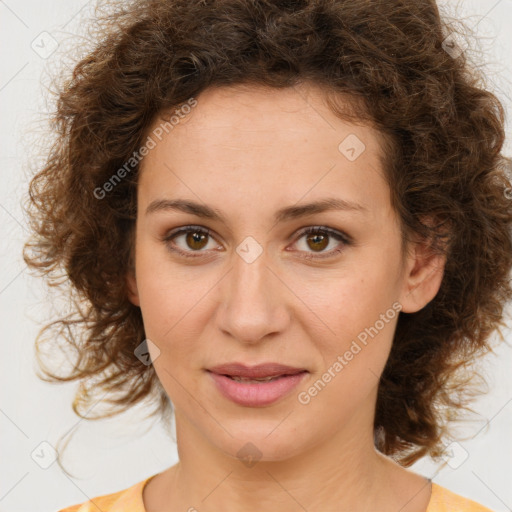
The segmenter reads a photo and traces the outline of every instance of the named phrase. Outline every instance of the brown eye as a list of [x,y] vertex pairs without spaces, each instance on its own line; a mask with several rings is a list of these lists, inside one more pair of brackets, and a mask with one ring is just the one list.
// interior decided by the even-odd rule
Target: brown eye
[[202,232],[196,231],[191,231],[187,233],[185,238],[186,244],[191,248],[195,250],[202,249],[206,245],[205,241],[207,241],[208,234]]
[[321,251],[327,247],[329,240],[328,236],[321,234],[313,233],[308,235],[306,239],[309,247],[315,250]]
[[[188,227],[181,228],[164,237],[163,240],[170,251],[186,257],[196,257],[201,256],[208,251],[203,249],[208,246],[208,243],[214,241],[213,237],[210,231],[204,228],[192,226],[186,226]],[[218,244],[212,243],[212,249],[218,248]]]
[[[299,242],[303,239],[305,243],[300,243],[296,242],[299,247],[299,252],[304,252],[307,259],[317,259],[333,257],[343,251],[344,247],[352,244],[351,238],[343,233],[326,227],[319,226],[308,228],[302,231],[299,236]],[[324,250],[331,245],[333,245],[332,250]],[[332,243],[333,241],[338,243]]]

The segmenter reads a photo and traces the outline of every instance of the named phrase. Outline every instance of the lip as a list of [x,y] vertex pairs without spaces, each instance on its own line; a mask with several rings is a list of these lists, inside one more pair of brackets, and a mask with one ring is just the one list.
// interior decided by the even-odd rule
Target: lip
[[[226,398],[239,405],[250,407],[263,407],[274,403],[290,393],[305,377],[308,373],[306,369],[286,366],[275,363],[267,363],[251,367],[236,363],[217,366],[207,371],[221,394]],[[278,377],[274,380],[265,382],[237,382],[227,375],[248,378]]]
[[294,375],[305,371],[307,369],[288,366],[272,362],[251,366],[247,366],[241,363],[234,362],[215,366],[209,369],[210,372],[221,375],[225,375],[248,378],[258,378],[273,377],[283,375]]

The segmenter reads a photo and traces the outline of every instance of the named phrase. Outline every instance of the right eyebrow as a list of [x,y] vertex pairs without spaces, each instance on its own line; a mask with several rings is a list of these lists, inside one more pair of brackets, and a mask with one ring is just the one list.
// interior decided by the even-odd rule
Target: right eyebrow
[[[325,198],[325,199],[302,205],[294,205],[282,208],[275,213],[274,217],[276,223],[282,222],[332,210],[343,211],[353,211],[363,213],[368,213],[368,208],[359,204],[339,198]],[[180,211],[204,218],[220,221],[226,223],[225,215],[219,210],[207,205],[184,199],[158,199],[151,202],[148,206],[145,213],[148,214],[161,211]]]

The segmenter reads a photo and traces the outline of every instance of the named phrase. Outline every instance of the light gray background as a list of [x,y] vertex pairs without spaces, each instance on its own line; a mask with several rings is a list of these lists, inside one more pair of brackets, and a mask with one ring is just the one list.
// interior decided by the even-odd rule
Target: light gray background
[[[144,410],[139,406],[123,416],[109,420],[90,422],[77,418],[70,408],[76,384],[51,385],[38,380],[34,372],[33,342],[41,323],[52,314],[43,285],[28,275],[21,256],[21,247],[27,235],[19,202],[27,187],[27,160],[40,140],[40,114],[46,111],[41,80],[63,61],[61,51],[76,40],[82,17],[91,14],[90,3],[77,0],[28,1],[0,0],[0,41],[2,56],[0,77],[1,151],[0,223],[2,236],[0,246],[1,388],[0,424],[1,428],[0,511],[53,512],[64,506],[85,501],[89,498],[123,489],[174,464],[177,460],[176,448],[161,426],[137,422]],[[489,394],[476,402],[477,419],[463,430],[470,439],[451,446],[448,466],[441,470],[430,460],[422,460],[411,468],[460,494],[480,502],[495,511],[512,511],[512,349],[503,343],[497,354],[486,359],[484,368],[489,384]],[[463,0],[457,2],[447,0],[442,4],[455,15],[467,17],[466,22],[482,38],[479,44],[490,86],[507,106],[509,133],[512,91],[510,60],[512,52],[512,0]],[[45,470],[39,465],[51,462],[51,452],[45,442],[54,446],[61,435],[76,425],[78,429],[64,459],[77,478],[69,479],[54,462]],[[507,155],[512,155],[510,138],[507,142]],[[510,343],[512,335],[508,329],[504,334]],[[59,49],[50,55],[54,43]]]

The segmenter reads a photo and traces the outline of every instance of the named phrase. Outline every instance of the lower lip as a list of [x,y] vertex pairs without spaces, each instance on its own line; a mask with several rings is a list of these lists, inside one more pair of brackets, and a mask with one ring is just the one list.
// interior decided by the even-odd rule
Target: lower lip
[[291,392],[292,389],[296,387],[308,372],[302,372],[294,375],[284,376],[272,381],[256,383],[244,382],[236,381],[228,377],[211,372],[207,372],[210,374],[222,395],[241,406],[254,407],[270,405]]

